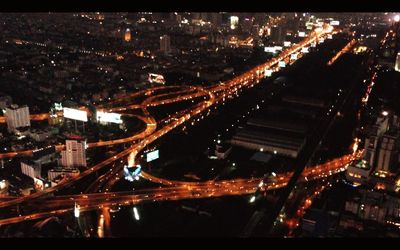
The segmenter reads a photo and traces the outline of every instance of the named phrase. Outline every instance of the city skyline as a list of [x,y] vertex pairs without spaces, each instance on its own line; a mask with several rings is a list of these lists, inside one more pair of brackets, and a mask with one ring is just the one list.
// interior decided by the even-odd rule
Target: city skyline
[[[400,62],[400,14],[393,12],[369,13],[303,12],[74,12],[72,13],[0,13],[0,74],[0,162],[0,237],[189,237],[372,237],[400,237],[400,103],[398,99],[400,78],[398,67]],[[59,229],[56,234],[51,229],[55,224]]]

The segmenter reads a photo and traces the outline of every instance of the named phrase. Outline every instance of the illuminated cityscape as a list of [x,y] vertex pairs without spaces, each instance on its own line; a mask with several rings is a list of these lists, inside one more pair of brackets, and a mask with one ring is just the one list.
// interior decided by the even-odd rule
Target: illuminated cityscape
[[53,12],[49,13],[0,13],[0,159],[0,237],[66,237],[71,238],[172,237],[311,238],[318,237],[400,237],[400,13],[385,12],[377,13],[272,12],[268,13],[220,12],[87,12],[72,13]]

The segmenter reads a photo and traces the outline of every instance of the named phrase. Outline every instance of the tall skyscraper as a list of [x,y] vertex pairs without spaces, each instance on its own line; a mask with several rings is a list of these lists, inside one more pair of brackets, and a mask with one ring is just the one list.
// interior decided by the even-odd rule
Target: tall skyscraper
[[170,40],[170,37],[168,35],[164,35],[160,37],[160,51],[165,52],[163,53],[167,54],[171,52]]
[[14,104],[9,108],[6,108],[6,113],[8,130],[9,132],[13,132],[18,128],[25,127],[29,127],[30,125],[30,120],[29,107],[27,106],[23,106],[19,107],[18,105]]
[[124,38],[125,42],[130,42],[131,40],[131,32],[129,28],[127,28],[125,32]]
[[68,168],[74,167],[85,166],[87,165],[86,160],[86,140],[66,140],[66,150],[61,152],[61,165]]
[[37,178],[41,176],[41,165],[38,165],[34,163],[35,162],[28,160],[26,160],[21,162],[21,172],[26,175],[32,178]]
[[247,32],[250,33],[253,26],[253,18],[244,18],[241,24],[241,28],[243,32]]
[[217,12],[213,12],[215,13],[210,13],[210,17],[211,21],[210,19],[211,23],[215,26],[213,27],[220,27],[222,24],[222,14]]
[[283,35],[282,28],[278,26],[273,26],[272,28],[271,26],[271,31],[270,38],[273,43],[278,44],[282,43],[283,41]]
[[370,167],[375,167],[375,162],[378,160],[376,160],[379,156],[379,152],[378,148],[380,144],[379,144],[381,140],[380,139],[384,133],[388,130],[389,126],[389,118],[387,114],[383,114],[378,117],[378,118],[375,124],[369,128],[368,136],[366,137],[365,141],[364,150],[364,154],[363,158],[366,160]]
[[398,52],[397,55],[395,65],[395,71],[396,71],[400,72],[400,52]]
[[200,13],[200,18],[204,21],[208,21],[210,17],[209,18],[209,13],[205,12],[201,12],[203,13]]
[[398,136],[397,134],[386,132],[382,137],[381,147],[380,147],[379,151],[379,155],[376,170],[380,170],[384,171],[389,172],[393,169],[391,169],[392,164],[394,164],[398,158],[397,144]]

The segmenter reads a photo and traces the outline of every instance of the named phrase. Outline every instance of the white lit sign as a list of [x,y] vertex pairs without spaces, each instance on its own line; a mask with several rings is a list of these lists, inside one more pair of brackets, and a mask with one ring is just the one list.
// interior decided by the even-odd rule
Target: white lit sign
[[334,26],[338,26],[340,23],[340,22],[336,20],[332,20],[331,22],[330,20],[330,25]]
[[305,32],[298,32],[298,37],[305,37],[306,36]]
[[238,25],[239,20],[238,16],[231,16],[230,19],[230,28],[232,29],[236,29],[236,28]]
[[309,52],[309,48],[308,47],[304,47],[301,49],[301,53],[308,53]]
[[59,111],[63,110],[62,103],[54,103],[54,109],[58,111]]
[[278,51],[282,51],[283,47],[281,46],[274,46],[275,50]]
[[133,210],[135,219],[138,220],[140,220],[140,217],[138,211],[136,207],[134,207]]
[[7,181],[3,180],[1,181],[0,182],[0,189],[2,189],[6,188],[7,184],[6,186],[6,182]]
[[264,51],[268,53],[275,53],[276,51],[275,47],[264,47]]
[[159,158],[159,150],[157,150],[147,153],[146,158],[148,163],[149,162],[155,160]]
[[291,60],[297,60],[298,54],[296,53],[292,54],[291,55],[290,61]]
[[285,67],[286,65],[287,64],[283,61],[279,61],[278,66],[281,67]]
[[80,110],[76,109],[66,108],[64,106],[63,110],[65,119],[66,118],[77,120],[86,122],[88,121],[87,116],[87,112],[85,111]]
[[75,218],[79,218],[80,214],[80,206],[79,205],[75,203],[74,210],[74,214]]
[[265,76],[270,77],[271,76],[273,71],[271,69],[267,69],[266,71],[265,69]]
[[165,80],[163,76],[163,75],[151,73],[149,73],[149,75],[148,79],[150,83],[154,83],[153,82],[161,84],[165,84],[166,81]]
[[124,122],[121,119],[121,115],[116,113],[110,113],[98,111],[96,113],[96,117],[97,121],[102,122],[107,122],[121,124]]
[[284,41],[284,47],[290,47],[291,46],[291,42],[289,41]]

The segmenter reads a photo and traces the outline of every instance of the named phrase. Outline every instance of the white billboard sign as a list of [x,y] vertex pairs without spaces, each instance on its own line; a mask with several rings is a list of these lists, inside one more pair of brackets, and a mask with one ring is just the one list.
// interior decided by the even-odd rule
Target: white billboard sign
[[116,113],[110,113],[98,111],[96,113],[96,117],[97,121],[102,122],[107,122],[121,124],[124,122],[121,119],[121,115]]
[[63,110],[64,114],[64,118],[67,118],[82,121],[86,122],[88,121],[87,114],[87,113],[88,112],[77,109],[67,108],[64,107]]
[[273,71],[271,69],[267,69],[266,71],[265,69],[265,76],[270,77],[271,76]]
[[157,150],[147,153],[146,158],[147,162],[149,162],[155,160],[159,158],[159,150]]
[[330,20],[330,25],[334,26],[338,26],[340,23],[340,22],[336,20],[332,20],[331,22]]
[[284,41],[284,47],[290,47],[291,46],[291,42],[289,41]]
[[264,51],[268,53],[275,53],[276,51],[275,47],[264,47]]

